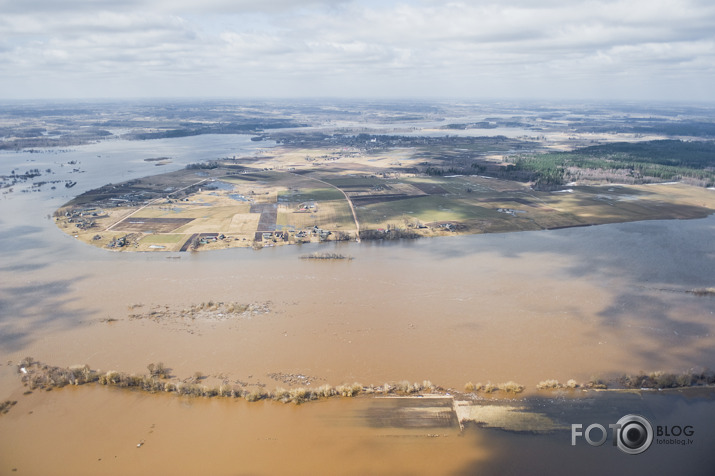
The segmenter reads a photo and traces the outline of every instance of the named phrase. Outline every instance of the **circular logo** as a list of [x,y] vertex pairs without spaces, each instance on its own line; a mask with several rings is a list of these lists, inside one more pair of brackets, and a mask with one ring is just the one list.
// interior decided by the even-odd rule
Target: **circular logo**
[[618,424],[616,438],[618,448],[625,453],[634,455],[642,453],[649,448],[653,440],[653,428],[649,421],[645,418],[639,415],[630,414],[621,418],[617,423]]

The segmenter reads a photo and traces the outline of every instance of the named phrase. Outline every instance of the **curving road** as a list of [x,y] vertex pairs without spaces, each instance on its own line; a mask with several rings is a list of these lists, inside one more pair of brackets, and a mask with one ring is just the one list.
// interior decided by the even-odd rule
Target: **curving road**
[[[314,177],[306,177],[311,179],[322,183],[334,188],[342,193],[347,201],[350,207],[356,227],[356,241],[360,243],[360,226],[355,210],[354,206],[352,202],[346,192],[334,185],[330,183]],[[307,176],[293,173],[295,175],[304,178]]]

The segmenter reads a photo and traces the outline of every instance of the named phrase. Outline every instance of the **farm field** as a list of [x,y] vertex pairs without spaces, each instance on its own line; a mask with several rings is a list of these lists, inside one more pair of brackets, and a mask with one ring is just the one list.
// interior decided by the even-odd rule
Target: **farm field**
[[209,168],[187,169],[105,187],[82,194],[58,210],[55,215],[57,224],[64,231],[87,243],[116,250],[153,251],[205,250],[232,247],[257,247],[329,241],[408,238],[479,233],[498,233],[559,228],[656,219],[683,219],[704,217],[715,211],[715,196],[712,190],[678,183],[639,185],[611,184],[574,184],[550,191],[536,191],[528,183],[476,175],[431,176],[412,172],[412,162],[424,159],[423,153],[408,154],[403,148],[372,153],[342,149],[336,152],[302,149],[277,149],[272,156],[220,161]]

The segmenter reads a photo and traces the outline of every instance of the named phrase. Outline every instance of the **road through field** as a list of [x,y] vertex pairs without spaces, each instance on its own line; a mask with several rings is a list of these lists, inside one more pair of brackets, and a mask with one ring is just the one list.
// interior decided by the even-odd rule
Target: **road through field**
[[[166,198],[166,197],[162,197],[152,200],[115,222],[104,230],[104,232],[110,231],[113,227],[147,207],[156,203]],[[192,184],[170,193],[167,196],[174,194],[205,182],[210,179],[204,179]]]
[[[311,179],[320,182],[338,190],[343,194],[349,205],[353,216],[356,227],[356,241],[360,243],[360,227],[358,219],[352,202],[346,192],[334,185],[330,183],[314,177],[308,177]],[[306,177],[303,175],[293,174],[302,177]]]

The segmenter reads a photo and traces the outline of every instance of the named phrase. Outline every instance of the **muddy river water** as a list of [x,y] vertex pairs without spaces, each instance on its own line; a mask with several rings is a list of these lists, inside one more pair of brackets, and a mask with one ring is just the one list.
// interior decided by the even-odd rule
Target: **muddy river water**
[[[1,174],[24,167],[53,168],[59,178],[76,177],[76,188],[25,193],[18,189],[0,198],[0,398],[19,401],[0,421],[0,474],[74,474],[477,474],[574,473],[596,474],[605,470],[669,468],[689,474],[712,474],[715,413],[712,394],[626,395],[592,393],[577,397],[527,395],[527,406],[562,415],[560,421],[611,423],[626,413],[643,412],[663,425],[697,425],[692,445],[656,445],[641,456],[626,455],[609,446],[571,445],[571,432],[563,429],[544,435],[450,424],[429,428],[408,424],[380,424],[374,398],[335,399],[302,405],[151,395],[90,386],[24,394],[15,363],[27,356],[55,365],[87,364],[96,369],[145,372],[148,363],[162,361],[182,379],[196,372],[273,388],[280,385],[268,375],[279,373],[309,376],[312,385],[430,380],[444,388],[462,389],[465,383],[514,380],[533,390],[544,379],[587,381],[593,377],[611,378],[625,372],[664,370],[676,372],[715,367],[715,300],[684,292],[715,285],[715,217],[688,221],[657,221],[538,232],[451,237],[404,242],[225,250],[201,253],[115,253],[84,245],[58,230],[47,216],[71,196],[106,183],[158,172],[143,157],[172,156],[175,168],[196,160],[251,152],[258,147],[246,138],[203,136],[155,142],[151,153],[141,153],[136,143],[115,142],[79,147],[63,154],[0,154]],[[264,304],[270,311],[228,319],[130,319],[133,309],[181,308],[208,301]],[[338,261],[300,260],[299,256],[315,251],[337,251],[355,259]],[[79,160],[82,171],[72,175],[57,163]]]

